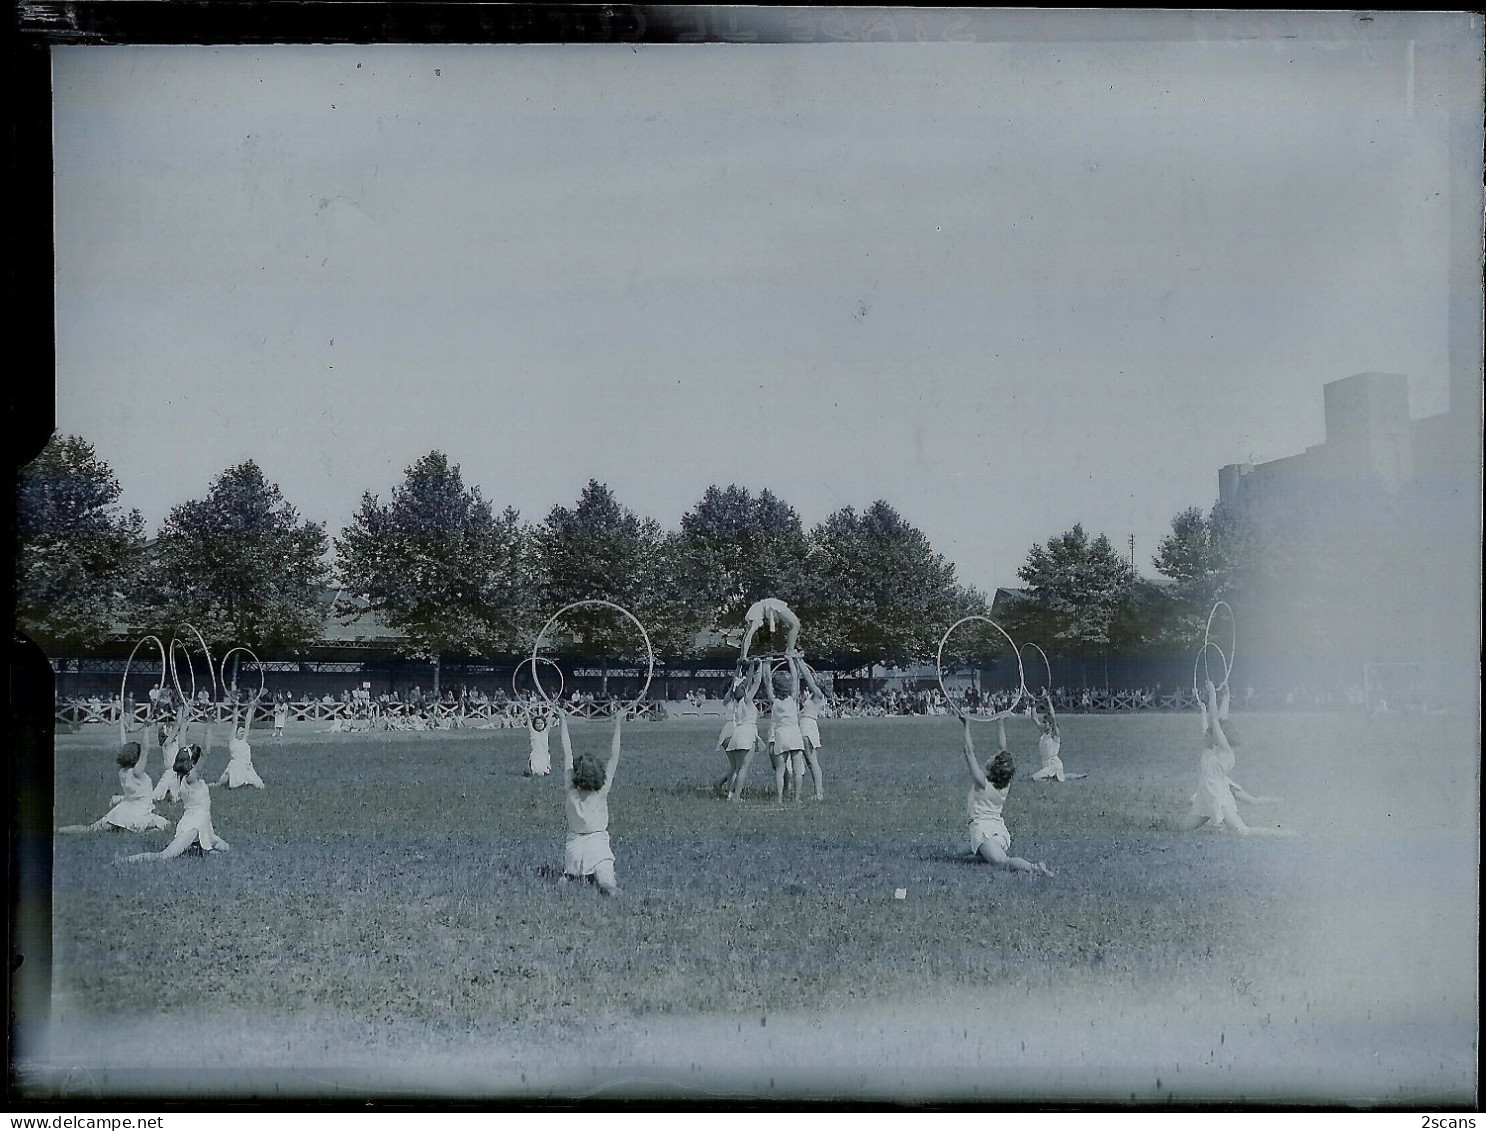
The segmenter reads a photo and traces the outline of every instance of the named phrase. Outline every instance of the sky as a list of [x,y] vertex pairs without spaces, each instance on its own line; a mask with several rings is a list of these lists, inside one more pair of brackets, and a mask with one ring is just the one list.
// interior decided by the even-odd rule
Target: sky
[[[1081,522],[1125,550],[1132,533],[1142,574],[1177,510],[1213,504],[1220,465],[1289,456],[1323,440],[1322,385],[1361,371],[1407,373],[1416,417],[1448,410],[1449,115],[1457,88],[1430,80],[1430,59],[1476,51],[1463,16],[1393,16],[1392,35],[1371,36],[1343,12],[1319,34],[1286,38],[1231,17],[1211,36],[1075,42],[493,46],[67,47],[54,50],[58,430],[91,440],[152,528],[229,466],[252,457],[304,516],[339,530],[367,490],[384,497],[429,449],[445,451],[487,498],[537,521],[597,477],[627,505],[673,529],[710,483],[773,489],[811,525],[839,507],[887,499],[983,590],[1012,584],[1030,546]],[[1435,46],[1415,51],[1411,27]]]

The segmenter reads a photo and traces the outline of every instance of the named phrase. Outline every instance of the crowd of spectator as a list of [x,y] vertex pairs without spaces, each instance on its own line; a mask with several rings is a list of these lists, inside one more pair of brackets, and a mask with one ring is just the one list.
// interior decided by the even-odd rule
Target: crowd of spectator
[[[329,720],[331,730],[493,728],[523,726],[541,699],[533,690],[520,695],[471,687],[445,688],[439,693],[417,686],[378,693],[362,686],[317,696],[295,695],[284,689],[266,689],[257,708],[267,717],[281,705],[292,705],[298,717]],[[936,684],[914,688],[855,689],[833,697],[830,710],[833,717],[937,716],[957,713],[990,714],[1008,709],[1016,698],[1015,691],[966,688],[946,697]],[[1054,687],[1051,694],[1057,711],[1066,713],[1184,709],[1193,706],[1191,688],[1163,688],[1160,684],[1130,689]],[[180,712],[183,697],[169,686],[150,689],[147,700],[130,694],[121,703],[118,696],[57,697],[58,716],[77,721],[118,721],[120,708],[131,717],[169,718]],[[1232,707],[1253,710],[1333,710],[1368,707],[1363,689],[1356,685],[1294,687],[1279,692],[1259,693],[1251,686],[1233,689]],[[562,696],[564,708],[587,717],[607,716],[628,697],[574,689]],[[218,710],[224,716],[245,705],[258,694],[258,688],[221,689]],[[685,693],[684,702],[693,712],[706,713],[720,702],[697,688]],[[210,690],[198,688],[192,700],[196,714],[208,714],[212,702]],[[644,710],[653,718],[665,717],[664,704],[647,699]]]

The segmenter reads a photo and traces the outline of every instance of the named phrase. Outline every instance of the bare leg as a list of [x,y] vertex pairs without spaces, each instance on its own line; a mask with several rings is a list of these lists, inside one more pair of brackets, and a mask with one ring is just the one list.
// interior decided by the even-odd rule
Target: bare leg
[[734,780],[732,792],[729,798],[730,801],[739,801],[743,795],[744,783],[757,747],[756,743],[743,752],[742,762]]
[[72,825],[61,827],[57,832],[65,834],[78,834],[99,831],[110,826],[106,819],[101,819],[89,825]]
[[814,800],[823,802],[823,776],[818,754],[813,743],[807,737],[804,755],[806,764],[811,776],[814,789]]
[[995,842],[988,839],[982,841],[977,854],[983,859],[996,866],[1019,872],[1049,875],[1053,875],[1043,862],[1032,863],[1022,858],[1010,856]]
[[784,785],[787,767],[788,759],[780,755],[771,746],[770,751],[770,757],[774,770],[776,782],[776,804],[782,804],[784,797]]
[[594,874],[595,881],[601,893],[606,896],[617,896],[620,892],[617,881],[614,865],[612,861],[603,861],[596,866]]
[[804,756],[803,751],[793,751],[786,754],[786,758],[789,764],[792,796],[797,805],[802,799],[802,790],[804,771]]

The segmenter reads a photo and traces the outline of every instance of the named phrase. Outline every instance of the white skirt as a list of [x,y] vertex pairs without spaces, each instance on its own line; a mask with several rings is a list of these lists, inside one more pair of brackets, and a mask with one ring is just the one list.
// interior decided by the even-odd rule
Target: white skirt
[[127,799],[119,802],[102,818],[112,826],[129,831],[140,832],[157,829],[164,829],[170,827],[167,820],[153,812],[152,803],[145,799]]
[[810,717],[802,717],[800,723],[800,729],[803,736],[816,749],[820,749],[822,746],[817,719]]
[[243,760],[230,760],[226,769],[228,789],[234,789],[243,786],[255,786],[259,788],[265,788],[264,784],[252,765],[251,761]]
[[565,847],[564,874],[579,877],[593,874],[601,863],[615,861],[607,831],[586,834],[570,834]]
[[972,821],[969,824],[969,849],[972,854],[978,854],[981,844],[988,840],[999,845],[1003,851],[1009,853],[1011,844],[1011,836],[1003,820],[991,820]]
[[717,743],[717,749],[722,750],[727,750],[735,729],[735,722],[731,720],[724,724],[719,736]]
[[776,749],[783,753],[788,753],[804,750],[804,738],[799,725],[785,723],[776,726],[774,736],[774,742]]
[[726,749],[730,751],[744,751],[751,750],[758,742],[758,732],[756,724],[737,724],[734,728]]

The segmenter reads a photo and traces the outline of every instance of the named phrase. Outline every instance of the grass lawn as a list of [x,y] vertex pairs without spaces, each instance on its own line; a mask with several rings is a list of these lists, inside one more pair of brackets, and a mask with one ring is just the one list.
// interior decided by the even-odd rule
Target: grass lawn
[[[1175,830],[1195,784],[1199,725],[1193,715],[1066,717],[1063,761],[1086,781],[1037,784],[1031,723],[1011,721],[1020,770],[1006,809],[1016,854],[1050,863],[1053,878],[1011,875],[971,861],[963,844],[966,778],[953,718],[825,721],[826,803],[774,806],[766,757],[756,761],[748,799],[732,806],[710,794],[726,763],[713,748],[717,722],[631,723],[609,807],[622,898],[605,901],[589,885],[558,886],[565,829],[559,780],[524,780],[524,730],[346,736],[299,729],[278,743],[259,735],[253,757],[268,790],[213,790],[213,820],[232,852],[142,866],[116,863],[124,853],[163,846],[169,834],[99,834],[55,838],[52,1018],[36,1030],[21,1077],[38,1094],[366,1094],[767,1096],[782,1095],[1177,1103],[1222,1099],[1411,1104],[1473,1101],[1476,1086],[1478,766],[1474,727],[1446,717],[1238,716],[1238,781],[1286,801],[1246,812],[1252,823],[1293,827],[1296,840]],[[55,826],[96,820],[115,788],[111,733],[90,729],[57,738]],[[607,726],[575,724],[578,748],[606,749]],[[225,728],[203,769],[213,781],[226,761]],[[980,726],[977,748],[993,753],[996,727]]]

